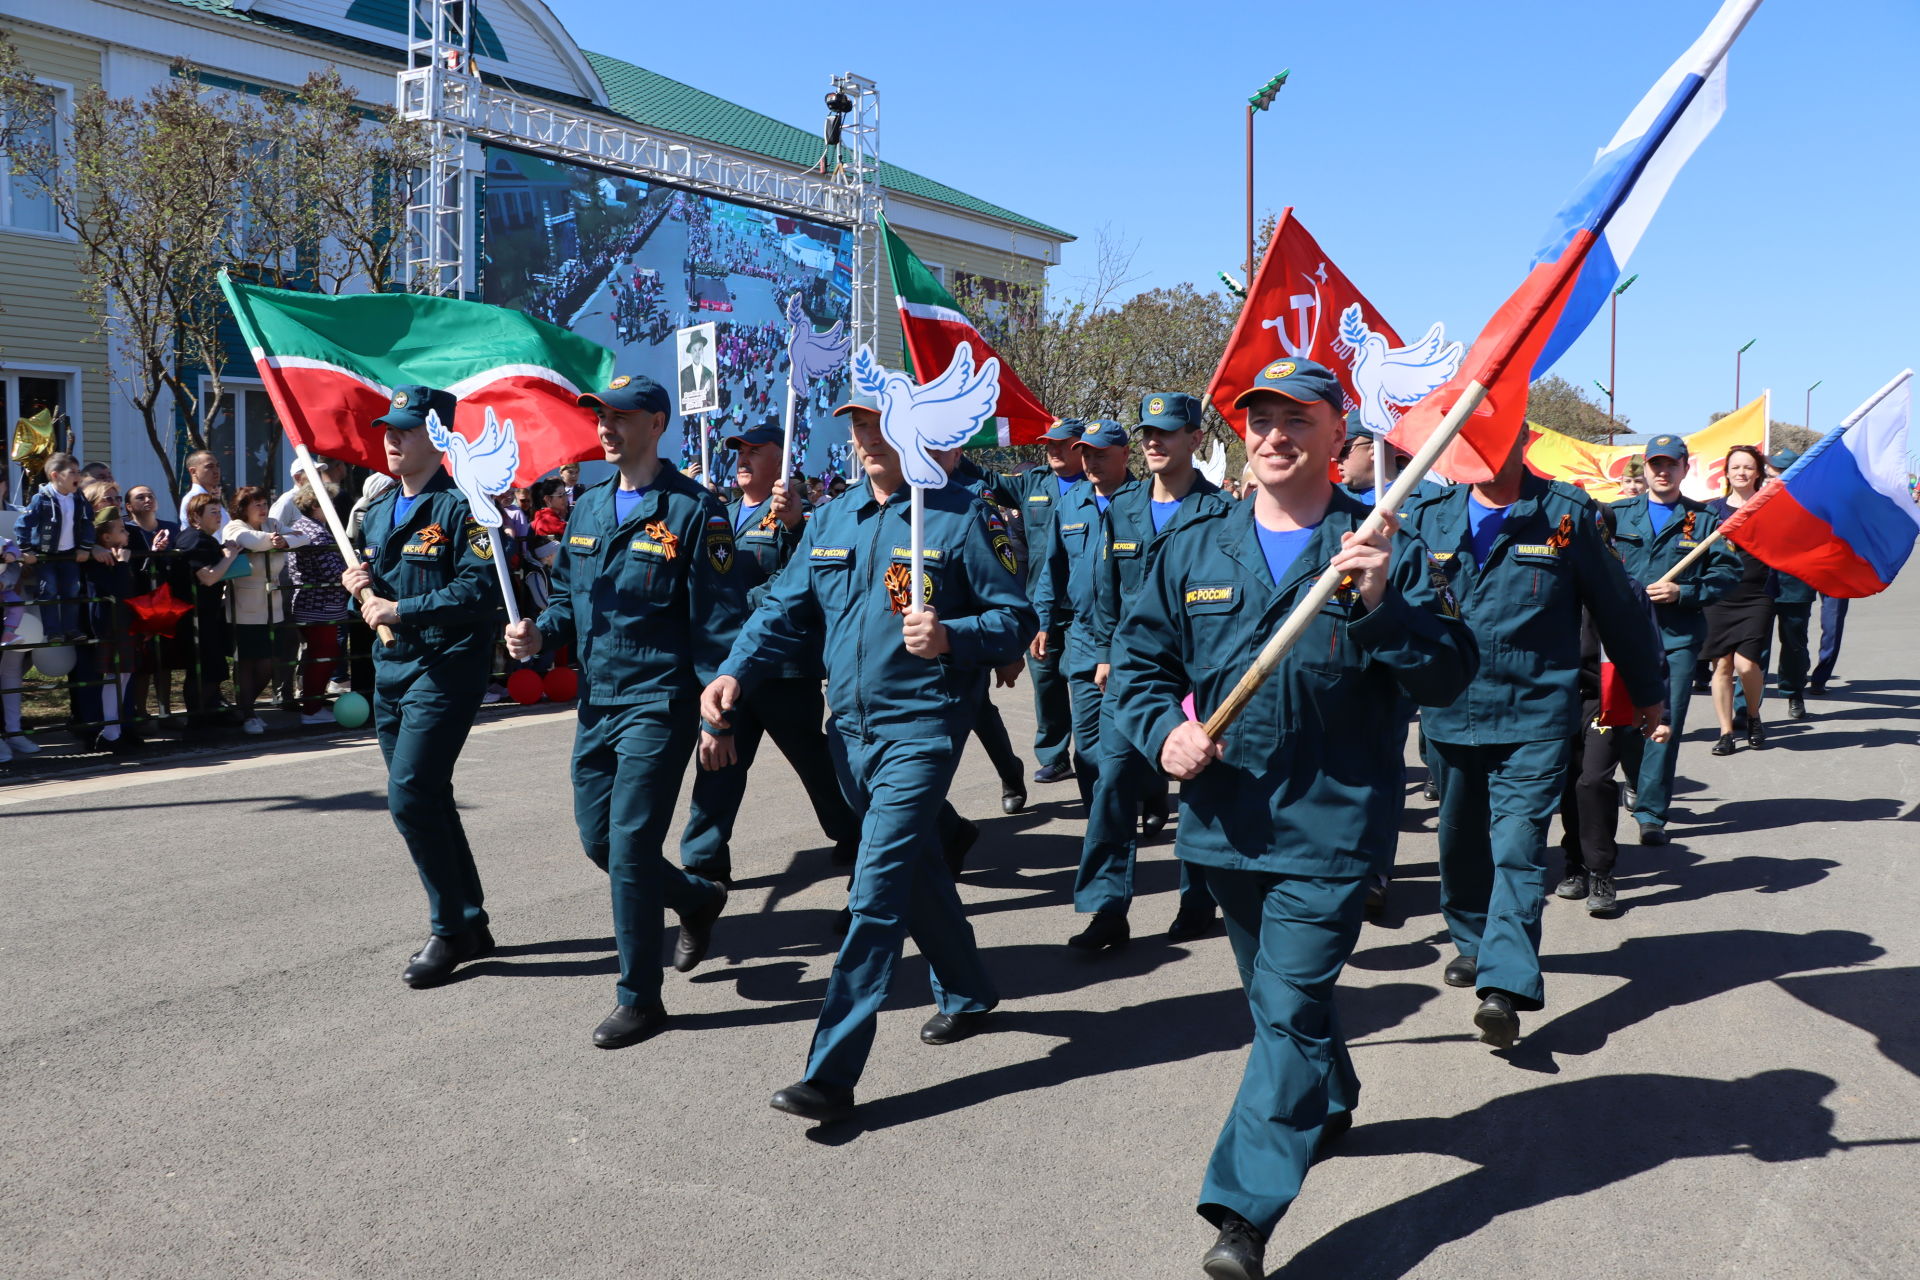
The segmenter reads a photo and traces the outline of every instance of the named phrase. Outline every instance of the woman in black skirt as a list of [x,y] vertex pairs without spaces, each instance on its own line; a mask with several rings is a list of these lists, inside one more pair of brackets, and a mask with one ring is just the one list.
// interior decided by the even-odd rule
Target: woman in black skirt
[[[1734,751],[1734,677],[1738,676],[1747,704],[1749,746],[1763,747],[1765,736],[1760,711],[1765,682],[1765,655],[1773,626],[1774,603],[1767,590],[1769,567],[1743,549],[1735,547],[1743,566],[1739,585],[1705,609],[1709,633],[1701,655],[1711,664],[1712,695],[1721,733],[1712,754],[1728,755]],[[1709,503],[1721,522],[1754,497],[1764,480],[1765,462],[1759,448],[1742,444],[1729,450],[1724,463],[1726,495]]]

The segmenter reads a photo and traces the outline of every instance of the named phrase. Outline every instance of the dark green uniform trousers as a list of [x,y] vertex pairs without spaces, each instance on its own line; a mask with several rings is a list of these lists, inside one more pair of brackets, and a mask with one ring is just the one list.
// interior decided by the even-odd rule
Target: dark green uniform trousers
[[1360,1087],[1339,1029],[1334,1000],[1335,984],[1360,934],[1367,878],[1331,879],[1206,866],[1203,875],[1220,906],[1253,1018],[1254,1037],[1239,1091],[1210,1158],[1199,1201],[1198,1211],[1218,1226],[1221,1208],[1230,1210],[1268,1233],[1297,1196],[1327,1116],[1355,1108]]
[[1068,629],[1063,627],[1059,632],[1061,639],[1056,648],[1050,635],[1046,657],[1036,660],[1029,652],[1026,662],[1033,688],[1036,720],[1035,751],[1037,767],[1067,763],[1072,729],[1070,698],[1066,678],[1060,671],[1060,662]]
[[1545,893],[1546,827],[1561,803],[1571,740],[1559,738],[1540,742],[1470,746],[1435,741],[1433,745],[1440,765],[1438,834],[1442,913],[1458,953],[1477,959],[1477,990],[1507,992],[1518,1009],[1541,1009],[1544,993],[1538,957],[1541,912]]
[[486,689],[484,674],[430,670],[404,685],[376,687],[374,702],[375,733],[388,769],[388,804],[393,821],[407,846],[428,897],[432,933],[446,938],[488,925],[480,877],[457,810],[452,787],[453,771]]
[[1026,791],[1026,783],[1023,764],[1014,750],[1003,719],[989,693],[983,688],[972,731],[985,751],[1004,789]]
[[1620,742],[1620,756],[1625,776],[1634,780],[1636,791],[1632,815],[1637,823],[1665,826],[1677,767],[1677,755],[1685,728],[1692,691],[1691,678],[1698,658],[1696,649],[1667,650],[1669,680],[1667,716],[1672,733],[1667,743],[1650,743],[1638,732],[1625,732]]
[[998,994],[983,965],[953,882],[942,861],[937,819],[958,760],[964,736],[905,741],[865,740],[841,728],[855,809],[862,814],[861,842],[850,892],[851,925],[832,970],[812,1042],[805,1079],[851,1089],[859,1080],[874,1037],[877,1015],[887,997],[894,969],[909,935],[929,964],[936,1006],[945,1013],[986,1011],[998,1002]]
[[736,765],[714,771],[696,770],[687,823],[680,842],[683,867],[709,880],[732,879],[730,841],[747,785],[748,774],[764,736],[770,736],[799,778],[825,837],[836,845],[857,839],[860,827],[842,793],[824,731],[825,707],[821,681],[817,678],[793,677],[767,680],[739,701],[729,719],[737,757]]
[[1791,695],[1804,693],[1811,665],[1810,646],[1811,603],[1783,604],[1775,602],[1775,611],[1779,650],[1778,687],[1782,693]]
[[698,732],[697,709],[689,702],[635,706],[580,705],[572,772],[576,821],[585,853],[609,875],[616,944],[621,962],[616,1001],[623,1005],[652,1009],[661,1008],[662,933],[666,908],[683,915],[710,902],[717,888],[704,878],[669,864],[662,851],[676,799]]
[[[1157,797],[1162,807],[1167,803],[1168,779],[1122,737],[1109,713],[1102,715],[1101,740],[1102,754],[1094,782],[1083,847],[1074,885],[1075,910],[1080,913],[1127,912],[1134,896],[1140,805]],[[1199,866],[1180,861],[1179,911],[1211,912],[1213,904]]]

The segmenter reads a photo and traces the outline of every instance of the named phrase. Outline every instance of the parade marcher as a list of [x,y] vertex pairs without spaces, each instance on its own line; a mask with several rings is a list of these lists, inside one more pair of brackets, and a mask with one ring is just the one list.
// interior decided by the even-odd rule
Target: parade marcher
[[1739,562],[1731,550],[1718,543],[1671,584],[1657,581],[1703,542],[1717,525],[1716,516],[1702,503],[1681,494],[1689,454],[1683,437],[1665,433],[1648,440],[1642,470],[1645,493],[1614,502],[1615,549],[1629,576],[1645,585],[1646,595],[1655,602],[1668,668],[1667,719],[1671,732],[1667,741],[1653,741],[1645,735],[1625,735],[1619,743],[1641,845],[1666,845],[1668,812],[1680,743],[1685,727],[1695,665],[1706,636],[1705,605],[1718,598],[1739,579]]
[[[1741,565],[1741,576],[1732,589],[1706,606],[1707,636],[1700,656],[1711,665],[1713,702],[1720,732],[1712,753],[1725,756],[1734,752],[1736,679],[1746,705],[1748,743],[1753,748],[1764,747],[1765,733],[1761,710],[1764,695],[1766,657],[1773,631],[1772,570],[1755,556],[1736,545],[1731,548]],[[1757,494],[1764,480],[1765,459],[1757,447],[1739,444],[1729,450],[1724,460],[1725,495],[1706,504],[1722,524]]]
[[398,480],[367,507],[356,546],[365,562],[349,567],[339,580],[351,596],[370,590],[357,609],[366,626],[391,628],[392,643],[375,643],[374,726],[389,773],[388,800],[392,820],[406,843],[427,894],[432,935],[404,969],[401,980],[418,989],[445,982],[459,964],[488,955],[494,948],[480,877],[454,800],[453,771],[489,681],[500,606],[488,532],[475,521],[426,431],[428,414],[452,424],[457,398],[443,390],[410,384],[395,389],[390,410],[372,425],[383,427],[387,470]]
[[[835,848],[835,862],[850,863],[858,843],[859,825],[842,793],[825,736],[824,672],[817,649],[787,664],[756,687],[729,718],[736,757],[734,766],[696,772],[681,848],[682,865],[690,872],[730,887],[733,881],[730,842],[750,771],[763,737],[770,735],[797,775],[823,832]],[[756,606],[790,558],[806,522],[802,503],[779,477],[784,432],[776,422],[726,436],[723,446],[736,450],[736,481],[741,493],[726,508],[736,545],[737,569],[747,611]]]
[[[1790,721],[1807,719],[1804,699],[1811,665],[1809,639],[1812,605],[1817,596],[1812,587],[1800,579],[1776,570],[1772,574],[1771,593],[1773,597],[1778,649],[1778,689],[1787,698],[1787,714]],[[1791,449],[1784,449],[1767,458],[1767,477],[1776,479],[1800,457],[1799,453]]]
[[[1077,620],[1096,665],[1092,682],[1100,692],[1099,750],[1085,836],[1074,888],[1075,911],[1092,915],[1086,927],[1069,941],[1079,949],[1096,951],[1125,944],[1130,939],[1129,911],[1133,896],[1137,842],[1135,814],[1144,800],[1164,816],[1170,799],[1165,775],[1125,739],[1114,723],[1108,690],[1119,621],[1129,603],[1139,596],[1149,568],[1170,540],[1186,528],[1203,527],[1202,515],[1225,515],[1233,506],[1220,489],[1198,473],[1194,465],[1204,407],[1198,398],[1182,393],[1150,393],[1142,398],[1137,434],[1151,475],[1150,485],[1126,485],[1115,495],[1106,513],[1109,533],[1102,555],[1092,564],[1091,605]],[[1198,866],[1181,860],[1179,905],[1167,935],[1177,942],[1203,936],[1215,924],[1215,906]]]
[[[1003,718],[991,696],[991,685],[985,686],[973,730],[1001,782],[1003,813],[1013,815],[1024,811],[1027,800],[1024,765],[1014,748]],[[959,484],[988,505],[1018,511],[1021,494],[1003,477],[983,470],[966,458],[961,449],[935,452],[951,476],[951,482]],[[1017,659],[998,672],[994,683],[1004,687],[1014,686],[1022,663]]]
[[1818,661],[1808,677],[1807,692],[1819,696],[1826,696],[1828,681],[1832,678],[1839,657],[1850,600],[1844,597],[1833,597],[1820,592],[1820,636]]
[[[1059,667],[1068,684],[1072,714],[1077,783],[1083,803],[1089,808],[1100,763],[1101,690],[1094,680],[1099,661],[1089,629],[1081,625],[1092,608],[1094,571],[1108,547],[1108,507],[1117,496],[1141,486],[1128,470],[1129,436],[1117,421],[1101,419],[1083,422],[1080,438],[1073,447],[1081,454],[1085,480],[1070,487],[1057,502],[1045,538],[1032,553],[1039,566],[1031,581],[1031,598],[1041,626],[1030,647],[1034,658],[1044,658],[1050,650],[1060,650]],[[1166,800],[1149,796],[1156,831],[1166,823]]]
[[[1221,910],[1253,1015],[1254,1040],[1240,1090],[1213,1151],[1197,1208],[1220,1233],[1202,1263],[1210,1276],[1258,1280],[1267,1239],[1295,1197],[1318,1145],[1348,1128],[1359,1089],[1333,1007],[1334,986],[1360,932],[1368,874],[1393,856],[1404,738],[1401,692],[1427,705],[1448,703],[1464,689],[1474,670],[1473,639],[1455,618],[1444,580],[1415,537],[1393,537],[1395,518],[1363,539],[1357,533],[1369,510],[1328,481],[1328,466],[1342,438],[1342,391],[1333,373],[1310,361],[1271,362],[1234,404],[1247,409],[1247,442],[1255,493],[1226,513],[1206,512],[1162,547],[1113,637],[1110,689],[1114,722],[1130,742],[1182,786],[1176,853],[1201,867]],[[1346,573],[1346,585],[1320,612],[1218,743],[1181,706],[1189,690],[1202,717],[1220,705],[1278,626],[1330,562]]]
[[[1026,585],[1031,597],[1037,576],[1044,570],[1040,550],[1044,547],[1059,505],[1072,486],[1082,478],[1082,460],[1074,446],[1083,432],[1079,419],[1064,418],[1054,422],[1041,437],[1047,461],[1011,478],[1020,502],[1029,554]],[[1033,687],[1036,721],[1035,753],[1038,766],[1033,780],[1043,785],[1063,781],[1071,776],[1072,716],[1068,682],[1060,670],[1061,651],[1055,647],[1039,657],[1029,652],[1025,660]],[[1054,624],[1063,628],[1071,624],[1064,614]]]
[[878,406],[863,399],[835,410],[852,418],[852,441],[867,483],[816,511],[788,568],[772,583],[701,702],[704,716],[717,725],[778,666],[823,643],[830,705],[846,756],[847,786],[863,826],[850,895],[851,923],[828,982],[803,1078],[772,1096],[775,1109],[823,1122],[848,1115],[898,959],[910,933],[930,967],[938,1012],[920,1030],[926,1044],[948,1044],[973,1034],[998,1000],[948,872],[938,860],[940,812],[989,671],[1017,658],[1035,625],[1002,521],[964,488],[952,485],[924,493],[923,611],[911,613],[910,499],[899,456],[880,431]]
[[1561,801],[1572,736],[1579,730],[1581,609],[1586,608],[1626,683],[1642,730],[1658,728],[1664,696],[1659,650],[1631,581],[1606,545],[1591,500],[1577,489],[1535,476],[1525,466],[1523,435],[1491,481],[1459,486],[1413,507],[1409,524],[1441,564],[1480,652],[1480,669],[1465,694],[1448,706],[1422,712],[1423,728],[1438,764],[1438,834],[1442,913],[1457,954],[1443,975],[1450,985],[1474,987],[1482,1002],[1473,1017],[1485,1042],[1505,1048],[1518,1037],[1518,1011],[1541,1009],[1545,997],[1538,956],[1548,824]]
[[570,514],[546,610],[506,629],[509,656],[521,660],[563,643],[573,650],[580,672],[580,697],[572,769],[576,823],[586,855],[608,875],[620,969],[614,1008],[591,1033],[595,1046],[618,1049],[650,1037],[666,1023],[658,949],[665,908],[681,920],[672,967],[687,973],[704,958],[729,892],[723,883],[670,864],[662,851],[683,776],[697,743],[702,769],[732,767],[735,753],[729,732],[699,723],[698,693],[728,652],[745,611],[744,575],[735,571],[736,543],[723,505],[660,458],[657,445],[671,418],[667,391],[644,375],[621,375],[601,392],[581,395],[578,404],[596,411],[603,457],[617,468],[617,476],[582,491]]

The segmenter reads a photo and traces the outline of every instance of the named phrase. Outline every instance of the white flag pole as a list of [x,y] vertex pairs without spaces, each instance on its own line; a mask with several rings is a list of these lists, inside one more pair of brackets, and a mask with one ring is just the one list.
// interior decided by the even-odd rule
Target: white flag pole
[[509,624],[516,624],[522,620],[507,566],[507,546],[500,526],[488,528],[493,559]]
[[711,487],[710,471],[711,457],[708,422],[707,415],[702,414],[698,419],[699,424],[701,468],[700,475],[701,484],[705,487]]
[[[321,512],[344,563],[350,568],[362,563],[352,546],[348,533],[335,507],[322,475],[307,446],[297,440],[293,442],[297,463],[306,475],[310,486],[314,492]],[[382,625],[376,628],[380,641],[387,644],[394,643],[394,634],[389,627]],[[372,596],[372,589],[364,589],[357,598],[363,600]]]
[[792,471],[792,453],[795,422],[796,396],[790,368],[787,384],[784,417],[784,430],[780,479],[788,482]]
[[1374,490],[1376,507],[1385,501],[1392,479],[1393,451],[1384,434],[1374,434],[1372,438],[1375,464],[1375,479]]
[[912,578],[910,586],[911,612],[916,614],[924,610],[927,604],[924,595],[924,491],[919,485],[911,485],[910,490],[910,535]]

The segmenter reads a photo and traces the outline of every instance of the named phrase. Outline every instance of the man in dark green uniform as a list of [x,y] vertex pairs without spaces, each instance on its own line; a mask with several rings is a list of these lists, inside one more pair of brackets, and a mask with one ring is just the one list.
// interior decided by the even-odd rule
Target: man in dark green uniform
[[[1095,664],[1093,684],[1101,693],[1098,761],[1074,897],[1076,911],[1093,915],[1086,927],[1070,941],[1074,947],[1094,951],[1126,944],[1130,936],[1129,911],[1133,896],[1137,845],[1135,812],[1144,802],[1164,816],[1169,802],[1166,777],[1120,733],[1113,722],[1111,700],[1106,697],[1119,618],[1141,591],[1148,569],[1170,539],[1198,523],[1202,514],[1226,514],[1231,504],[1219,488],[1197,472],[1192,458],[1199,442],[1203,406],[1198,398],[1182,393],[1154,392],[1142,397],[1138,433],[1151,477],[1150,483],[1122,486],[1106,510],[1108,532],[1101,555],[1092,565],[1092,601],[1078,622]],[[1179,907],[1167,934],[1176,941],[1192,940],[1212,929],[1215,904],[1197,867],[1182,860]]]
[[909,501],[899,456],[881,434],[879,408],[863,400],[838,410],[853,417],[853,442],[867,481],[814,513],[788,570],[775,580],[702,698],[703,715],[718,727],[777,665],[823,640],[829,702],[846,752],[848,779],[863,830],[850,893],[851,923],[830,977],[802,1080],[774,1094],[774,1108],[822,1122],[847,1116],[903,944],[910,933],[930,967],[938,1012],[921,1028],[923,1042],[942,1045],[970,1036],[998,1000],[961,908],[952,876],[939,863],[938,817],[988,672],[1016,658],[1036,625],[1002,521],[960,485],[924,493],[923,610],[910,613],[913,585]]
[[[1013,746],[1002,716],[991,696],[992,686],[1012,687],[1017,681],[1021,663],[1018,659],[995,673],[996,679],[984,688],[973,730],[1001,782],[1003,812],[1011,816],[1024,811],[1027,799],[1024,766]],[[950,481],[967,489],[989,507],[1019,511],[1024,485],[1017,487],[1001,475],[983,470],[957,449],[933,452],[949,473]]]
[[[1044,570],[1039,549],[1046,544],[1059,503],[1082,476],[1082,460],[1074,446],[1081,437],[1083,424],[1079,419],[1065,418],[1056,421],[1041,438],[1047,456],[1046,462],[1010,478],[1022,514],[1028,551],[1027,592],[1032,596],[1037,575]],[[1034,692],[1036,720],[1035,752],[1038,766],[1033,779],[1040,784],[1057,783],[1073,775],[1070,753],[1072,734],[1071,702],[1067,679],[1060,673],[1061,647],[1054,647],[1041,654],[1027,653],[1026,661]],[[1072,619],[1063,615],[1055,623],[1063,636]]]
[[[687,823],[680,845],[684,868],[707,879],[731,886],[730,839],[762,737],[770,735],[801,781],[823,833],[835,845],[835,861],[850,863],[858,841],[858,826],[835,775],[824,729],[823,670],[817,650],[788,663],[758,686],[730,717],[736,763],[726,768],[696,772]],[[737,551],[737,574],[749,612],[763,598],[772,580],[786,565],[804,529],[805,513],[780,476],[784,431],[776,422],[728,436],[723,444],[736,450],[736,481],[741,493],[726,508]]]
[[494,948],[477,869],[451,789],[454,767],[489,683],[500,601],[488,532],[471,518],[467,501],[448,476],[425,428],[429,412],[450,428],[457,400],[446,391],[410,384],[395,389],[390,410],[373,424],[385,427],[386,468],[399,482],[372,502],[362,522],[359,549],[364,562],[347,568],[340,581],[352,596],[370,590],[358,607],[367,626],[391,628],[394,641],[375,645],[374,719],[377,738],[389,770],[389,811],[408,848],[428,897],[432,937],[410,960],[401,978],[416,989],[444,983],[460,963],[488,955]]
[[[1415,537],[1393,537],[1394,517],[1363,539],[1358,532],[1369,510],[1329,482],[1328,466],[1342,438],[1342,391],[1332,372],[1310,361],[1282,360],[1269,364],[1235,403],[1245,409],[1253,499],[1202,514],[1162,548],[1111,642],[1113,721],[1138,750],[1183,784],[1176,853],[1204,867],[1208,887],[1219,902],[1253,1015],[1254,1039],[1241,1087],[1210,1159],[1197,1210],[1220,1231],[1202,1266],[1219,1280],[1259,1280],[1267,1238],[1298,1193],[1316,1147],[1349,1127],[1359,1088],[1338,1027],[1333,988],[1359,934],[1368,875],[1392,856],[1403,767],[1402,691],[1424,705],[1445,705],[1465,688],[1475,668],[1473,639],[1455,617],[1443,576]],[[1316,616],[1219,742],[1181,707],[1188,690],[1201,717],[1220,706],[1269,638],[1330,562],[1344,572],[1343,587]]]
[[[1772,574],[1779,655],[1778,664],[1778,688],[1787,698],[1789,720],[1807,719],[1804,698],[1811,666],[1810,641],[1811,613],[1817,594],[1810,585],[1799,579],[1776,570]],[[1790,448],[1781,450],[1767,459],[1768,478],[1777,478],[1798,460],[1800,454]]]
[[542,614],[507,628],[509,654],[523,660],[550,646],[571,645],[582,673],[572,773],[575,817],[586,854],[608,874],[620,968],[616,1006],[592,1032],[595,1046],[621,1048],[651,1036],[665,1024],[658,950],[664,908],[671,908],[682,922],[672,966],[686,973],[703,959],[728,893],[724,885],[670,864],[661,852],[686,765],[698,742],[702,768],[730,767],[735,759],[730,735],[698,722],[698,692],[723,659],[745,612],[744,576],[736,571],[736,544],[723,506],[700,486],[660,460],[657,445],[670,417],[667,392],[645,375],[622,375],[601,392],[578,399],[598,415],[601,448],[618,476],[582,491],[570,514],[552,573],[551,601]]
[[1091,809],[1093,789],[1100,764],[1100,689],[1094,680],[1098,659],[1088,628],[1081,624],[1092,608],[1094,571],[1108,543],[1108,507],[1117,496],[1140,486],[1128,469],[1129,439],[1125,429],[1115,420],[1086,420],[1075,448],[1080,452],[1085,476],[1054,503],[1054,514],[1043,542],[1029,549],[1039,568],[1030,573],[1030,593],[1041,626],[1031,645],[1032,656],[1043,659],[1050,650],[1060,650],[1060,670],[1067,679],[1071,703],[1077,781],[1083,803]]
[[1548,823],[1561,801],[1572,739],[1580,729],[1579,680],[1583,605],[1626,683],[1643,732],[1659,726],[1664,690],[1659,650],[1636,590],[1604,541],[1591,499],[1577,489],[1535,476],[1525,467],[1523,437],[1491,481],[1455,489],[1412,507],[1407,524],[1441,565],[1480,653],[1479,671],[1465,694],[1450,705],[1426,709],[1421,718],[1438,766],[1438,832],[1443,915],[1458,955],[1444,973],[1449,985],[1475,986],[1482,1001],[1473,1018],[1485,1042],[1507,1048],[1518,1035],[1518,1011],[1543,1008],[1544,990],[1538,956]]
[[1668,843],[1666,827],[1679,746],[1685,729],[1694,669],[1707,633],[1703,608],[1737,584],[1741,568],[1737,555],[1723,543],[1716,544],[1673,583],[1657,581],[1704,541],[1717,525],[1717,516],[1702,502],[1683,496],[1680,486],[1686,474],[1687,446],[1680,436],[1665,434],[1650,439],[1644,452],[1644,494],[1613,502],[1616,550],[1629,576],[1646,585],[1646,594],[1655,604],[1668,664],[1667,718],[1672,734],[1665,742],[1650,741],[1643,734],[1625,733],[1618,744],[1623,770],[1634,790],[1632,809],[1642,846]]

